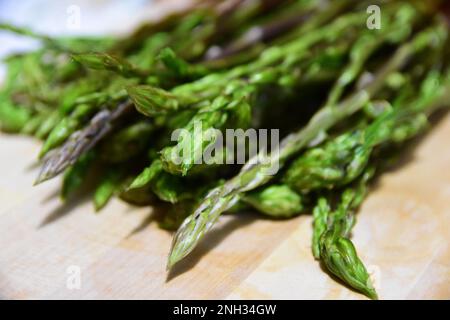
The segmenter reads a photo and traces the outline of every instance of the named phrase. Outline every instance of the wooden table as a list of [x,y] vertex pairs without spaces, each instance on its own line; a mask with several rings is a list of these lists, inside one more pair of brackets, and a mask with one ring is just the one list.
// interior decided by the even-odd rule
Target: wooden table
[[[58,179],[36,187],[31,186],[37,172],[35,160],[40,144],[29,138],[0,134],[0,298],[24,299],[115,298],[173,299],[267,299],[364,299],[365,297],[346,288],[328,276],[313,259],[310,251],[311,217],[307,215],[285,221],[262,220],[251,214],[224,217],[198,248],[169,275],[165,271],[166,257],[171,243],[171,234],[156,227],[151,208],[135,208],[116,199],[99,214],[95,214],[88,198],[65,206],[58,198],[59,183]],[[450,168],[450,114],[440,121],[434,129],[401,159],[401,166],[383,175],[360,210],[353,238],[361,256],[371,272],[382,299],[450,298]],[[72,282],[77,275],[80,282]]]

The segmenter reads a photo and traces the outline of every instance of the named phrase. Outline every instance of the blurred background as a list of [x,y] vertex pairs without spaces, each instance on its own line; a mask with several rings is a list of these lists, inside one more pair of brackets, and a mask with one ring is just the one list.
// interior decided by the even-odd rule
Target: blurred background
[[[24,0],[20,1],[14,0],[0,0],[0,23],[11,23],[18,26],[24,26],[32,28],[36,32],[52,35],[86,35],[123,34],[129,32],[144,21],[156,19],[165,12],[185,8],[190,1],[186,0],[82,0]],[[19,37],[10,33],[0,31],[0,58],[13,52],[19,52],[32,49],[37,46],[37,42],[25,37]],[[6,70],[0,65],[0,79]]]

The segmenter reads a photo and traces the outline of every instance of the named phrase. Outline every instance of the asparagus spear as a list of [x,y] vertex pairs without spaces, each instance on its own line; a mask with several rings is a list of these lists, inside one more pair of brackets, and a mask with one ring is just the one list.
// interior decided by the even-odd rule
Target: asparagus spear
[[[346,189],[342,194],[341,201],[334,211],[330,209],[330,201],[324,197],[320,198],[313,212],[314,218],[314,229],[312,243],[312,249],[314,257],[323,261],[329,271],[357,290],[362,292],[372,299],[377,299],[377,295],[372,285],[368,274],[364,266],[358,257],[354,246],[349,238],[350,232],[355,222],[354,213],[363,200],[366,194],[367,184],[374,172],[374,166],[365,166],[365,171],[354,185]],[[385,116],[381,117],[367,128],[364,148],[366,154],[370,154],[371,145],[389,140],[397,142],[398,137],[402,140],[418,134],[423,128],[423,121],[419,121],[419,127],[413,119],[423,119],[423,116],[444,105],[450,96],[450,88],[449,75],[438,81],[436,72],[432,71],[423,83],[420,97],[411,107],[394,109],[387,111]]]
[[[384,147],[395,147],[426,128],[428,115],[447,102],[449,92],[446,56],[448,52],[447,29],[440,25],[421,31],[435,14],[433,4],[401,1],[375,2],[383,7],[383,29],[365,30],[367,1],[344,0],[327,4],[320,0],[294,1],[238,1],[224,2],[216,9],[208,3],[183,15],[177,14],[143,27],[125,39],[53,39],[27,30],[6,25],[0,27],[43,40],[44,48],[34,52],[8,58],[8,75],[0,96],[0,126],[4,130],[31,134],[46,140],[40,155],[46,162],[37,183],[65,171],[62,194],[65,198],[80,186],[92,166],[102,169],[94,196],[94,204],[98,210],[114,195],[139,205],[154,203],[157,198],[168,203],[170,209],[161,225],[173,229],[186,217],[175,237],[169,261],[169,267],[188,254],[223,211],[235,211],[250,207],[272,218],[287,218],[301,213],[310,201],[319,197],[314,213],[313,254],[334,274],[348,284],[372,298],[376,297],[364,267],[349,239],[349,232],[354,223],[354,213],[362,199],[373,168],[379,170]],[[295,130],[286,124],[289,134],[282,142],[280,150],[269,155],[263,152],[248,162],[234,178],[238,168],[197,163],[206,147],[203,143],[191,145],[180,164],[174,152],[183,143],[171,144],[169,138],[174,129],[185,128],[197,138],[203,138],[207,130],[261,126],[264,117],[275,115],[270,108],[283,113],[290,98],[300,105],[299,112],[283,119],[298,117]],[[204,131],[195,132],[195,122],[202,122]],[[313,111],[315,116],[299,131],[300,124],[310,118]],[[123,188],[142,170],[129,189]],[[273,174],[278,162],[283,170]],[[385,58],[400,46],[390,60]],[[226,150],[218,156],[227,157]],[[420,90],[415,84],[422,82]]]
[[326,198],[320,198],[317,206],[314,210],[314,224],[313,251],[316,257],[321,260],[329,271],[355,289],[362,292],[372,299],[378,299],[377,294],[372,284],[368,273],[362,262],[358,257],[354,246],[348,238],[351,230],[354,224],[354,211],[361,203],[366,193],[366,185],[368,181],[373,174],[373,168],[369,168],[357,184],[353,187],[346,189],[342,194],[339,204],[335,210],[331,211],[330,206],[327,202]]
[[441,24],[421,32],[410,41],[402,45],[384,67],[377,72],[372,82],[337,105],[327,106],[317,112],[305,128],[296,133],[287,136],[281,143],[279,152],[269,158],[269,165],[262,164],[258,159],[252,159],[244,166],[239,174],[221,186],[210,191],[194,212],[183,223],[175,234],[168,260],[168,269],[190,253],[207,231],[209,231],[221,213],[228,209],[237,202],[242,194],[268,182],[272,177],[267,174],[277,161],[282,165],[285,161],[300,150],[321,132],[326,131],[339,121],[361,109],[383,85],[387,77],[404,66],[410,57],[424,49],[442,41],[445,33]]
[[[103,53],[91,53],[87,54],[77,54],[73,55],[75,60],[88,66],[95,69],[102,69],[115,71],[125,76],[137,76],[139,77],[145,75],[147,72],[132,65],[126,61],[114,56],[114,55]],[[73,132],[73,131],[77,125],[74,121],[68,123],[64,118],[46,143],[41,153],[41,156],[45,155],[49,150],[64,142],[62,141],[68,138],[68,134]],[[60,116],[55,112],[53,117],[43,123],[38,131],[38,136],[42,137],[46,136]],[[186,72],[179,73],[181,65],[185,70],[186,66],[169,54],[164,54],[166,50],[161,57],[165,64],[173,67],[173,63],[177,62],[176,68],[178,68],[178,76],[186,76]],[[189,26],[192,22],[189,17],[186,22],[186,25],[181,24],[176,33],[188,32]],[[137,99],[138,96],[137,87],[129,90],[133,98],[136,97],[135,102],[137,106],[141,105]],[[167,95],[163,97],[162,94],[161,89],[154,88],[153,91],[160,90],[157,95],[151,94],[152,97],[159,97],[160,101],[167,98]],[[112,98],[115,99],[123,97],[121,93],[118,97]],[[73,163],[76,159],[72,159],[70,163],[68,162],[67,164]],[[101,98],[104,95],[100,94]],[[86,103],[88,101],[82,101]]]
[[[173,95],[165,94],[170,97],[170,106],[176,110],[181,105],[191,106],[217,97],[210,108],[218,110],[208,116],[204,113],[204,109],[200,109],[198,119],[194,117],[191,124],[197,121],[209,121],[213,123],[217,121],[214,116],[226,115],[228,105],[241,104],[242,97],[245,96],[245,106],[257,90],[265,87],[272,82],[279,83],[283,86],[296,84],[295,77],[295,70],[293,76],[291,56],[295,54],[301,57],[310,46],[326,38],[333,38],[342,30],[362,21],[363,16],[359,14],[350,14],[343,17],[331,25],[323,28],[317,32],[317,36],[302,38],[281,48],[273,48],[264,53],[259,60],[246,66],[238,67],[224,74],[213,74],[191,83],[177,87],[172,90]],[[133,87],[128,90],[140,111],[150,116],[156,110],[166,110],[165,105],[157,104],[154,100],[160,95],[153,88]],[[174,150],[183,146],[179,144],[175,147],[170,147],[162,150],[162,157],[166,170],[172,173],[179,173],[186,175],[196,162],[195,157],[187,157],[181,166]],[[222,92],[234,94],[234,100],[229,104],[222,104],[222,108],[216,108],[217,102],[224,100]],[[247,83],[238,79],[252,73],[253,74]],[[280,59],[286,61],[275,67],[270,66]],[[203,149],[194,151],[195,155],[202,154]],[[207,123],[205,127],[210,129],[211,125]],[[195,136],[194,140],[201,139]],[[192,130],[188,126],[186,130]],[[150,113],[144,110],[151,110]]]
[[105,110],[100,111],[90,122],[89,126],[72,134],[69,140],[60,148],[46,160],[36,180],[35,184],[38,184],[52,178],[62,172],[68,167],[76,162],[80,156],[91,149],[102,138],[111,131],[113,125],[113,121],[120,117],[130,109],[131,104],[127,101],[118,106],[115,110],[111,111]]

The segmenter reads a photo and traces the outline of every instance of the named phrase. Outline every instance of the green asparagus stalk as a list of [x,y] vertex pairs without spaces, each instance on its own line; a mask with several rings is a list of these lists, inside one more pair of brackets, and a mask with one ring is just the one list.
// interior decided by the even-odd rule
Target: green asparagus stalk
[[361,203],[366,194],[368,181],[373,176],[374,170],[369,167],[358,182],[354,186],[347,189],[343,192],[339,204],[335,210],[331,211],[330,206],[326,198],[320,198],[318,204],[314,210],[314,223],[313,252],[315,257],[321,260],[329,271],[355,289],[362,292],[372,299],[377,299],[377,295],[367,271],[357,254],[354,246],[348,238],[355,221],[354,216],[355,211]]
[[[159,225],[172,230],[177,228],[168,262],[168,268],[190,253],[222,213],[255,210],[272,219],[289,218],[308,211],[314,203],[313,254],[327,270],[351,287],[371,298],[378,298],[367,272],[350,239],[356,211],[363,199],[374,171],[380,172],[390,160],[384,156],[427,129],[429,116],[439,108],[448,106],[450,87],[448,29],[436,10],[439,1],[427,2],[395,0],[374,2],[350,0],[328,2],[320,0],[284,1],[265,0],[237,1],[202,1],[197,7],[145,25],[124,38],[53,38],[7,24],[0,24],[1,29],[40,40],[43,47],[33,52],[14,55],[5,59],[9,71],[0,92],[0,130],[32,135],[45,141],[40,154],[43,165],[36,184],[64,172],[62,195],[65,199],[80,189],[94,167],[99,174],[89,179],[94,185],[94,206],[98,211],[115,195],[135,205],[157,205],[168,209]],[[281,128],[282,142],[270,155],[264,149],[242,167],[202,162],[210,144],[211,132],[249,128]],[[382,29],[366,30],[367,5],[376,4],[382,7]],[[234,152],[225,148],[215,153],[215,159],[227,160]],[[189,134],[173,142],[172,135],[178,128]]]
[[75,190],[79,189],[88,174],[90,168],[95,157],[94,151],[90,151],[80,157],[76,163],[65,171],[63,178],[63,182],[61,192],[61,199],[67,199]]
[[123,169],[121,170],[117,168],[112,168],[106,171],[103,176],[101,180],[94,193],[94,206],[96,211],[101,210],[108,202],[112,198],[114,194],[120,192],[120,189],[123,184],[124,180],[124,176]]
[[389,75],[403,67],[411,56],[428,47],[436,45],[443,41],[445,34],[445,29],[441,25],[427,29],[416,35],[414,39],[401,46],[387,64],[377,72],[372,82],[337,105],[327,106],[322,109],[311,119],[306,127],[298,132],[287,136],[281,143],[279,152],[271,157],[267,165],[256,159],[251,160],[244,166],[239,174],[221,186],[210,191],[191,216],[186,219],[180,227],[174,237],[168,261],[168,269],[185,257],[193,250],[205,233],[209,231],[219,216],[237,202],[242,194],[266,183],[273,177],[268,174],[277,162],[282,166],[285,161],[293,155],[297,153],[321,132],[325,131],[341,120],[361,109],[382,86]]
[[242,199],[243,202],[249,205],[265,215],[275,218],[289,218],[301,213],[303,209],[302,197],[288,186],[284,184],[280,185],[272,185],[262,189],[245,195]]
[[50,179],[64,171],[68,167],[76,162],[81,155],[92,149],[95,144],[108,133],[110,132],[113,126],[113,121],[120,117],[130,109],[131,104],[127,101],[120,105],[114,111],[103,110],[96,114],[96,115],[90,122],[89,126],[76,132],[70,136],[69,140],[46,160],[34,184],[38,184]]

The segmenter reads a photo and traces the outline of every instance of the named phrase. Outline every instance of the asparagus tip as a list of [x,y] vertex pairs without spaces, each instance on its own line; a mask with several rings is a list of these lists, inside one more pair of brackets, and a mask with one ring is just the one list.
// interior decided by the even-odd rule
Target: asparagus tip
[[41,173],[40,173],[36,179],[33,184],[33,186],[36,186],[50,179],[50,177],[45,174]]
[[376,289],[369,289],[366,293],[366,294],[369,298],[373,300],[377,300],[379,299],[376,291],[374,290]]
[[173,267],[180,259],[173,254],[173,251],[171,251],[169,255],[166,267],[166,271],[169,272]]

